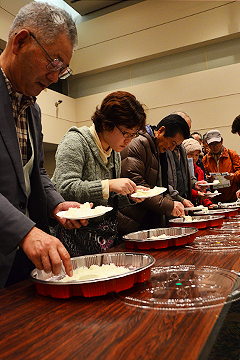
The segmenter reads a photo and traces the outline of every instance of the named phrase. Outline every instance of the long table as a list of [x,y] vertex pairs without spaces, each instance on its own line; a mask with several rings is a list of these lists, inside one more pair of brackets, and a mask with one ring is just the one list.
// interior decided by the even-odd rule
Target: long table
[[[0,317],[1,321],[0,340],[0,360],[23,359],[47,360],[51,359],[110,360],[151,360],[155,359],[166,360],[191,360],[202,359],[206,360],[228,310],[228,305],[224,305],[206,309],[200,309],[188,311],[168,311],[137,307],[131,306],[120,300],[113,294],[108,294],[104,296],[88,298],[80,297],[73,297],[66,299],[59,299],[43,296],[37,293],[35,285],[30,279],[21,283],[11,286],[0,291]],[[145,251],[155,257],[156,261],[155,266],[166,266],[182,264],[200,266],[216,266],[226,269],[240,271],[240,259],[239,252],[211,254],[199,251],[194,252],[182,246],[165,249]],[[110,251],[128,251],[123,243]],[[198,235],[209,234],[209,230],[200,230]]]

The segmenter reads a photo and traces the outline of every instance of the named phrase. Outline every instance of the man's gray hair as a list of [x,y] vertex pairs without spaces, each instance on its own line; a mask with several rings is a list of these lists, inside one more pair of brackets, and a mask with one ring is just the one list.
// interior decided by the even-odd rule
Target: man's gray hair
[[9,34],[8,41],[16,33],[22,29],[26,29],[32,31],[37,38],[45,44],[52,44],[58,35],[64,32],[70,40],[74,51],[76,50],[78,43],[77,31],[76,26],[72,18],[66,11],[55,6],[45,3],[35,2],[31,2],[20,9],[14,20],[10,29]]
[[189,115],[185,112],[181,110],[177,110],[179,111],[175,111],[172,113],[179,115],[183,118],[185,119],[183,120],[189,119],[190,122],[192,122],[192,121]]

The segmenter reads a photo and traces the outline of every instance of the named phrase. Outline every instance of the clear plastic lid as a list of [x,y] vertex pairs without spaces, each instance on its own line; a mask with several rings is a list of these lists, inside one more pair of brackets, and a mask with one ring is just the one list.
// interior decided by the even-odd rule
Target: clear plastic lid
[[213,234],[196,237],[193,243],[191,244],[186,245],[186,248],[190,250],[191,251],[201,251],[210,253],[223,252],[233,252],[240,251],[240,234],[227,233],[225,234]]
[[239,222],[231,221],[226,221],[222,224],[223,225],[216,230],[220,233],[239,233],[240,235],[240,224]]
[[151,276],[147,282],[139,284],[135,284],[133,288],[115,295],[118,299],[129,305],[135,306],[141,308],[147,308],[159,310],[181,310],[185,311],[209,308],[217,306],[221,306],[226,303],[240,299],[240,277],[236,272],[216,267],[208,266],[197,267],[194,265],[180,265],[178,266],[154,267],[151,270]]

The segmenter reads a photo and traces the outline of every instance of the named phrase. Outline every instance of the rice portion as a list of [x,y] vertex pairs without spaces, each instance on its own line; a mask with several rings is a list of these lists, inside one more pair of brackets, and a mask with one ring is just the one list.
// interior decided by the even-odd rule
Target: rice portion
[[62,279],[58,281],[65,282],[77,281],[88,280],[93,280],[98,279],[105,278],[126,273],[130,271],[129,269],[123,266],[116,266],[116,265],[112,263],[110,264],[104,264],[100,266],[96,265],[91,265],[89,268],[84,266],[73,270],[73,275],[74,276],[70,277],[67,275]]

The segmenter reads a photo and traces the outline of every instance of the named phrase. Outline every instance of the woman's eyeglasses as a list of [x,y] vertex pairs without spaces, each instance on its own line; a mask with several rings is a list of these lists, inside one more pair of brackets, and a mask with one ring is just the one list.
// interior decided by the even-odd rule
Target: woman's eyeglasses
[[58,59],[52,59],[52,58],[40,43],[32,32],[29,32],[30,36],[32,36],[38,44],[44,51],[47,55],[51,61],[49,63],[46,67],[49,72],[53,72],[60,71],[59,74],[59,79],[63,80],[64,79],[68,78],[71,74],[72,76],[72,70],[68,67],[64,67],[62,61]]
[[133,134],[127,133],[129,132],[124,132],[116,125],[114,126],[122,133],[123,137],[127,139],[130,138],[135,138],[139,136],[139,132],[137,132]]

